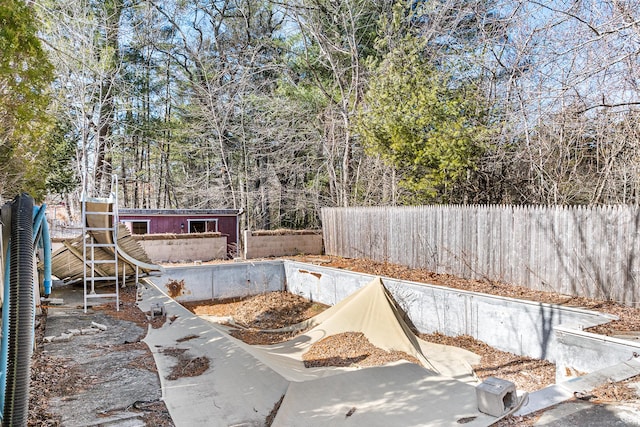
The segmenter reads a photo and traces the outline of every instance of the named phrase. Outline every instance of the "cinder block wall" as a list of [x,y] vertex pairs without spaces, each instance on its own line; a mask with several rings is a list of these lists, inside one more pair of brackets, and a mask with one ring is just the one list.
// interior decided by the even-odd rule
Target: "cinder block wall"
[[227,240],[226,236],[218,236],[198,237],[186,235],[163,235],[163,238],[157,237],[161,235],[148,235],[154,238],[135,236],[136,239],[142,246],[152,261],[157,263],[174,262],[210,261],[216,259],[227,259]]
[[322,235],[314,233],[276,234],[255,234],[248,230],[244,230],[244,255],[245,259],[298,255],[298,254],[317,255],[322,254],[323,250],[323,242]]

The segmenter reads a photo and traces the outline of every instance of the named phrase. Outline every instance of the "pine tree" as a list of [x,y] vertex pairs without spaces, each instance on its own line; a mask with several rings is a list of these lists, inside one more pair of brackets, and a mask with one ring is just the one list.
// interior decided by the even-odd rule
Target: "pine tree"
[[21,0],[4,0],[0,5],[0,184],[0,194],[9,198],[22,191],[28,191],[37,200],[42,198],[46,191],[46,174],[41,173],[41,169],[47,164],[46,135],[50,122],[46,111],[49,100],[47,96],[47,89],[52,77],[52,70],[38,38],[32,10]]

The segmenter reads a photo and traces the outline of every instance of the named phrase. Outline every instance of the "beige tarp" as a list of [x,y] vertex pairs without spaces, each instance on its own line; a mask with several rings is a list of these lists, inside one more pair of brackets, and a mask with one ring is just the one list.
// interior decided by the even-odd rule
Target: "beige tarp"
[[282,330],[301,330],[312,328],[303,335],[305,341],[312,344],[326,337],[345,332],[362,332],[373,345],[387,351],[402,351],[417,358],[427,368],[437,371],[430,363],[422,352],[416,337],[403,319],[401,313],[392,297],[384,286],[380,278],[375,278],[372,282],[318,315],[306,321]]
[[[221,324],[205,329],[187,310],[163,295],[168,316],[176,315],[177,321],[167,323],[160,329],[150,329],[145,341],[154,352],[161,377],[172,361],[163,356],[160,349],[174,346],[187,347],[195,354],[206,354],[211,360],[212,368],[201,376],[167,382],[163,379],[164,399],[176,424],[193,425],[194,415],[208,420],[207,425],[226,426],[241,422],[259,422],[270,400],[274,404],[282,397],[282,403],[272,426],[321,426],[330,425],[385,426],[454,426],[464,423],[469,426],[489,426],[496,418],[480,413],[478,409],[470,364],[478,360],[478,356],[464,350],[421,342],[411,331],[402,319],[402,314],[379,278],[371,283],[313,319],[287,329],[311,329],[287,342],[268,346],[250,346],[229,336]],[[401,350],[421,360],[425,367],[406,362],[367,368],[305,368],[301,357],[315,341],[342,332],[363,332],[372,344],[387,350]],[[159,296],[144,297],[141,308],[158,300]],[[179,342],[179,337],[195,333],[200,338]],[[213,397],[215,404],[205,404]]]
[[[417,358],[429,371],[471,383],[476,382],[471,365],[479,362],[480,357],[468,351],[454,347],[430,343],[418,339],[405,322],[401,311],[380,278],[375,278],[372,282],[318,315],[306,321],[278,330],[283,331],[311,329],[287,342],[268,346],[254,346],[268,353],[257,357],[271,359],[271,363],[278,363],[278,358],[287,358],[302,362],[302,356],[315,343],[324,338],[345,332],[362,332],[372,344],[386,351],[402,351]],[[301,376],[286,371],[282,373],[292,381],[302,381],[316,375],[307,368],[301,369],[296,365],[295,373],[300,372]],[[280,364],[285,363],[285,369],[293,369],[293,364],[280,361]],[[319,369],[323,376],[327,375],[326,370]]]

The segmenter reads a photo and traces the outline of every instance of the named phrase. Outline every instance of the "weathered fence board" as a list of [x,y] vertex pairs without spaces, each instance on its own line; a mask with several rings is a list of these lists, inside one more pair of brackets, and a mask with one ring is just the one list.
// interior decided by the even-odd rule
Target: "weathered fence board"
[[379,207],[367,208],[326,208],[322,210],[323,234],[326,254],[355,258],[358,257],[401,264],[469,278],[492,280],[525,286],[534,289],[615,301],[638,306],[640,302],[638,283],[640,271],[640,208],[628,206],[600,207],[569,207],[477,206],[460,206]]

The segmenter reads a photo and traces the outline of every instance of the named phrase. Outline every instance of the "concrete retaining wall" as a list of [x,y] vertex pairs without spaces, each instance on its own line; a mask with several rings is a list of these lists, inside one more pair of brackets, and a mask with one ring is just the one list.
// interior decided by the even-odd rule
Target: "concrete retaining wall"
[[134,237],[143,248],[152,261],[157,263],[174,262],[209,261],[216,259],[227,259],[227,236],[213,235],[204,236],[185,234],[170,234],[168,235],[136,235]]
[[163,291],[169,293],[168,283],[184,281],[184,286],[180,293],[174,297],[178,302],[199,301],[249,296],[272,291],[284,290],[285,279],[283,266],[281,261],[274,262],[248,263],[228,263],[212,265],[167,268],[161,276],[155,276],[149,279]]
[[[450,336],[469,335],[501,350],[536,358],[543,358],[558,363],[558,378],[563,379],[573,369],[583,372],[592,372],[629,359],[636,352],[640,352],[639,343],[587,333],[581,329],[609,322],[614,316],[587,310],[502,297],[388,278],[383,278],[383,282],[420,332],[426,333],[439,332]],[[371,281],[374,276],[304,263],[288,261],[238,263],[196,267],[169,268],[162,278],[184,279],[187,291],[176,299],[182,301],[227,298],[283,289],[318,302],[333,305]],[[157,280],[152,279],[160,288],[164,290]]]
[[314,255],[322,254],[323,248],[323,244],[322,235],[314,233],[276,234],[253,234],[248,230],[244,230],[244,259],[250,259],[303,254]]
[[576,374],[573,370],[581,372],[594,372],[593,366],[605,367],[634,358],[636,354],[640,354],[640,342],[599,335],[561,325],[555,328],[555,333],[557,340],[556,378],[558,382]]
[[[406,312],[418,330],[424,333],[439,332],[448,336],[469,335],[503,351],[554,361],[558,358],[556,337],[552,329],[561,324],[584,328],[608,322],[615,317],[591,311],[496,296],[383,277],[383,281],[398,303]],[[289,291],[317,301],[332,305],[369,282],[375,276],[295,262],[285,262],[285,269]]]

